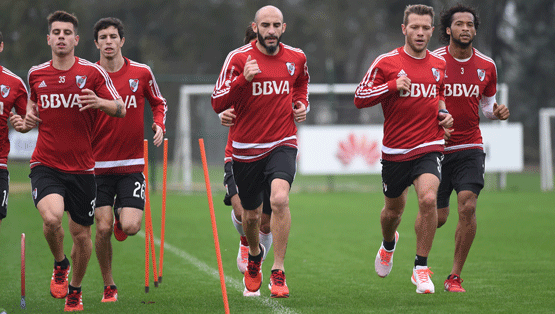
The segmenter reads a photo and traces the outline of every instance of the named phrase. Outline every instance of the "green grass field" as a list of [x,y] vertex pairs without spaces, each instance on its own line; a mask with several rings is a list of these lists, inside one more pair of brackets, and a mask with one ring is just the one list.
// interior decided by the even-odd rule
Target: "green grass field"
[[[298,177],[290,201],[292,225],[286,261],[287,282],[291,293],[290,299],[270,299],[267,287],[272,259],[272,252],[263,266],[264,278],[261,298],[246,298],[242,296],[242,276],[235,266],[239,236],[230,222],[230,207],[223,206],[221,189],[213,194],[221,249],[231,313],[555,313],[555,252],[552,240],[555,235],[555,193],[539,193],[539,176],[535,174],[509,175],[507,191],[485,190],[480,197],[478,208],[478,233],[462,275],[467,294],[443,293],[443,282],[451,268],[455,227],[457,216],[455,208],[447,224],[438,230],[429,260],[436,289],[434,295],[418,295],[410,281],[415,249],[414,221],[416,214],[416,200],[412,189],[399,231],[401,236],[397,248],[393,270],[387,278],[379,278],[374,271],[374,259],[381,240],[379,217],[384,195],[375,186],[376,176],[359,176],[333,179],[347,187],[353,182],[369,182],[368,192],[351,192],[340,189],[336,192],[311,192],[310,186],[318,184],[326,185],[326,178]],[[163,283],[156,289],[151,281],[149,294],[144,293],[144,233],[120,242],[114,241],[114,276],[119,292],[119,301],[113,305],[100,303],[103,287],[97,260],[93,253],[83,284],[83,300],[86,313],[224,313],[206,193],[180,194],[171,192],[168,197]],[[64,301],[52,298],[48,292],[53,260],[42,233],[42,221],[33,205],[27,184],[26,173],[10,168],[12,183],[20,186],[10,194],[8,216],[0,226],[0,307],[11,313],[62,313]],[[20,310],[20,234],[26,232],[27,242],[27,311]],[[161,195],[157,193],[151,196],[155,234],[159,239]],[[66,237],[65,241],[66,255],[70,255],[71,241],[65,218]],[[221,174],[211,176],[211,185],[220,188]]]

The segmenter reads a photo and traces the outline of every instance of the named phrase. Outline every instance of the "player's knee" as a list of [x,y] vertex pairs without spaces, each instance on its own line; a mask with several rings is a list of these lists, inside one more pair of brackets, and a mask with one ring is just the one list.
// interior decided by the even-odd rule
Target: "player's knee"
[[137,234],[141,227],[141,221],[138,222],[137,222],[126,224],[122,224],[122,230],[128,235],[133,235]]
[[437,196],[433,193],[427,193],[425,194],[419,198],[419,206],[421,210],[426,210],[424,211],[433,210],[431,209],[436,210],[437,202]]
[[113,227],[111,223],[97,221],[96,224],[96,236],[105,238],[106,237],[111,237],[112,233]]
[[471,217],[475,215],[476,209],[476,204],[473,202],[466,202],[459,207],[459,216],[462,217]]
[[62,227],[62,220],[56,216],[50,215],[43,218],[43,224],[45,231],[54,231]]
[[288,208],[289,204],[289,197],[287,193],[282,193],[278,194],[276,195],[271,194],[270,201],[272,209],[274,212],[278,212]]
[[74,243],[75,243],[80,246],[86,243],[91,241],[91,239],[90,228],[79,228],[79,229],[71,231],[71,235]]

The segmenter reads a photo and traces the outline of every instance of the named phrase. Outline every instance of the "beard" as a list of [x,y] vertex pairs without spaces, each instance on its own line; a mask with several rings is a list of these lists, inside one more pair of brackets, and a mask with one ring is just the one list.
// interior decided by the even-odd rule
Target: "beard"
[[454,37],[451,37],[451,40],[460,47],[463,48],[467,48],[471,45],[473,41],[473,37],[467,42],[463,42],[459,39]]
[[281,36],[276,38],[277,40],[276,45],[271,45],[269,46],[265,44],[265,39],[270,39],[275,38],[277,37],[274,36],[268,36],[265,38],[262,37],[258,31],[257,35],[258,41],[266,50],[269,54],[274,54],[277,49],[278,48],[281,41]]

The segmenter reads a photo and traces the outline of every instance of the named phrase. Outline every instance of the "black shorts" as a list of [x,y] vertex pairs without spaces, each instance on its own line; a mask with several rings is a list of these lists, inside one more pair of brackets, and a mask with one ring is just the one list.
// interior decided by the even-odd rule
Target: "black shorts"
[[118,208],[121,207],[129,207],[144,210],[145,200],[145,179],[142,172],[135,173],[116,175],[100,175],[96,176],[97,192],[97,197],[96,208],[107,206]]
[[416,159],[408,161],[396,162],[382,160],[382,176],[383,192],[386,197],[391,198],[395,198],[400,196],[406,188],[413,184],[413,181],[422,174],[429,173],[435,175],[441,180],[441,162],[443,158],[442,153],[437,152],[433,152],[424,155]]
[[268,156],[260,160],[248,163],[233,161],[233,173],[242,205],[245,210],[253,210],[259,207],[263,201],[265,190],[271,191],[271,182],[275,179],[279,178],[287,181],[292,185],[296,172],[296,165],[297,149],[289,146],[280,146],[271,151]]
[[440,184],[438,192],[437,205],[438,208],[445,208],[449,206],[449,201],[452,191],[455,190],[457,194],[461,191],[470,191],[478,195],[484,186],[485,160],[486,154],[480,149],[470,149],[446,154],[442,166],[442,180]]
[[0,169],[0,220],[4,219],[7,215],[7,211],[9,192],[9,174],[8,170],[4,169]]
[[[224,204],[231,207],[231,198],[237,194],[237,188],[233,174],[232,167],[232,161],[225,162],[224,171],[225,171],[224,178],[224,185],[226,189],[226,194],[224,197]],[[270,189],[264,189],[263,202],[263,213],[270,215],[272,211],[270,203]]]
[[64,200],[64,210],[69,213],[73,221],[83,226],[91,226],[94,222],[94,212],[96,200],[96,186],[94,174],[74,174],[66,173],[44,166],[36,166],[31,169],[30,178],[31,178],[32,194],[35,206],[38,204],[41,199],[50,194],[58,194],[62,196]]

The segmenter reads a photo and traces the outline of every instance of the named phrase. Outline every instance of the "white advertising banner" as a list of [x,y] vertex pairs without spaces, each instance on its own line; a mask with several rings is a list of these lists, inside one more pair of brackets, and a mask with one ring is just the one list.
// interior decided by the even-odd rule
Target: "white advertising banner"
[[[331,125],[329,126],[299,126],[298,133],[299,144],[298,169],[301,174],[311,175],[358,174],[381,174],[381,146],[383,135],[383,125]],[[518,123],[512,123],[504,124],[493,123],[481,125],[481,127],[486,155],[486,172],[519,172],[523,170],[523,146],[522,125]]]

